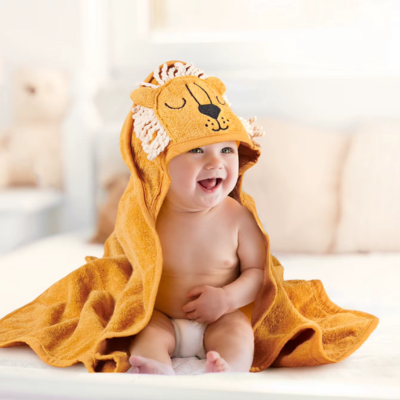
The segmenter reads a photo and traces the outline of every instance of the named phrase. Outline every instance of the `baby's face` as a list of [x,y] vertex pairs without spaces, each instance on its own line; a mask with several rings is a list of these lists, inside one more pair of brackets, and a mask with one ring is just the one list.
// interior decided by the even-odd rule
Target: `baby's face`
[[213,144],[193,149],[186,153],[178,155],[172,159],[169,165],[169,170],[171,178],[171,184],[167,195],[168,201],[174,205],[174,207],[184,211],[198,211],[213,207],[220,203],[235,187],[238,177],[239,161],[237,143],[236,141],[227,141]]

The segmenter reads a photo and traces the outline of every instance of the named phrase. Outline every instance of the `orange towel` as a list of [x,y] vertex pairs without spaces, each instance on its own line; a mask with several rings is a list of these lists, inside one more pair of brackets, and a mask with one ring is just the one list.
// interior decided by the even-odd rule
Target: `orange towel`
[[[155,228],[157,216],[170,185],[168,166],[173,157],[189,150],[218,142],[234,140],[240,141],[239,156],[239,176],[236,186],[229,195],[250,210],[265,237],[266,257],[263,287],[255,301],[241,309],[251,320],[255,336],[255,352],[251,372],[261,371],[269,367],[289,367],[318,365],[339,362],[354,352],[368,337],[378,324],[378,318],[364,312],[342,309],[330,301],[320,280],[283,280],[283,266],[270,252],[270,241],[257,214],[254,200],[241,189],[245,171],[256,163],[261,153],[260,146],[254,138],[263,134],[261,127],[253,127],[254,118],[248,121],[236,116],[229,106],[223,82],[215,77],[208,77],[191,64],[171,61],[162,65],[143,82],[131,95],[134,105],[123,126],[120,139],[120,147],[123,159],[131,171],[131,177],[119,204],[117,220],[114,231],[106,241],[102,258],[87,256],[85,264],[54,284],[36,299],[6,316],[0,322],[0,347],[16,346],[26,343],[48,364],[58,367],[66,367],[82,361],[89,372],[125,372],[129,369],[128,352],[130,339],[148,324],[152,314],[162,271],[162,255],[160,241]],[[213,131],[206,120],[212,118],[219,124],[222,117],[230,121],[226,130]]]

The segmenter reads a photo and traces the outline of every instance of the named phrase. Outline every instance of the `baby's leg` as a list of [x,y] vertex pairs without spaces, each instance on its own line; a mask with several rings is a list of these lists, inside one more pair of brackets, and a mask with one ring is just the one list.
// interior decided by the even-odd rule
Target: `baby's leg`
[[224,315],[209,325],[205,332],[204,342],[207,359],[206,368],[207,372],[249,372],[253,361],[254,351],[254,335],[250,321],[239,309],[235,311]]
[[173,352],[175,348],[175,331],[172,322],[165,314],[154,309],[152,317],[148,325],[135,336],[130,346],[130,352],[131,356],[129,361],[132,366],[128,372],[130,373],[161,374],[170,375],[175,374],[172,364],[170,356]]

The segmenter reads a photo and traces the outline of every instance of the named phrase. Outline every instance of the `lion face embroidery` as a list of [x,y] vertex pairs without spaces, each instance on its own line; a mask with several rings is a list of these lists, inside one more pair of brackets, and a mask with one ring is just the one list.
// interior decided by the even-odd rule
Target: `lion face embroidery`
[[[255,117],[248,121],[235,115],[231,109],[228,99],[224,96],[225,86],[222,81],[215,77],[206,77],[202,71],[193,70],[192,64],[186,65],[175,63],[178,74],[166,73],[166,63],[163,67],[164,77],[155,77],[161,86],[141,83],[151,87],[140,87],[131,93],[131,97],[136,105],[132,110],[134,122],[134,131],[142,143],[143,150],[148,154],[148,159],[153,160],[164,150],[170,141],[177,143],[197,137],[209,136],[232,132],[246,132],[251,139],[255,136],[261,136],[265,133],[258,127],[254,127],[250,124],[255,121]],[[195,72],[195,76],[185,74],[185,72]]]

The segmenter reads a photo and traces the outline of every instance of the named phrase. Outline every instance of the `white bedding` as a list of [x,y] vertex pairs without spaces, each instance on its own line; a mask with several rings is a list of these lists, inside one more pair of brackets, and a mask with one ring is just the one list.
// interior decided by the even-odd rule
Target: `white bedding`
[[[141,398],[174,399],[188,396],[192,399],[208,397],[213,398],[277,398],[282,399],[307,398],[311,395],[315,398],[400,399],[400,313],[398,308],[400,304],[400,253],[383,253],[340,255],[334,256],[293,255],[273,253],[280,261],[285,269],[285,279],[320,279],[332,301],[343,308],[364,311],[380,317],[380,324],[365,343],[351,356],[340,363],[314,367],[268,369],[260,373],[204,374],[204,361],[195,358],[185,359],[172,359],[177,376],[160,376],[121,374],[88,374],[82,363],[66,368],[54,368],[44,363],[28,346],[0,349],[0,399],[39,399],[54,398],[55,393],[62,394],[63,398],[107,399]],[[74,270],[85,264],[84,257],[90,255],[101,257],[103,253],[103,246],[86,244],[85,240],[90,237],[91,231],[79,231],[43,239],[4,255],[0,256],[0,318],[31,301],[52,284]]]

